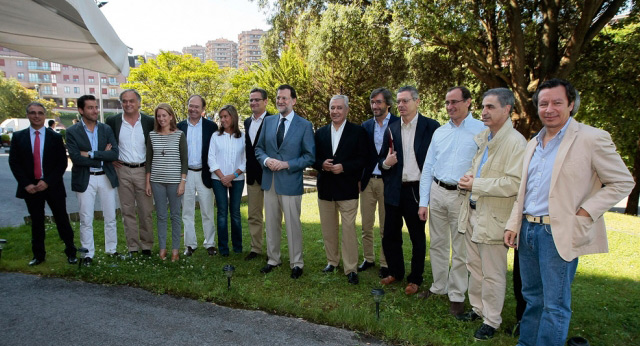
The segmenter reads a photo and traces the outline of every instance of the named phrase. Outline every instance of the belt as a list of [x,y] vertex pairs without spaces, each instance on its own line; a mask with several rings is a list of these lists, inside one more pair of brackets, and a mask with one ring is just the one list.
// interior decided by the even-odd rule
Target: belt
[[135,168],[144,167],[146,163],[145,162],[133,164],[124,162],[122,162],[123,165],[131,168]]
[[476,208],[476,202],[472,201],[470,201],[470,208],[475,210]]
[[372,174],[371,177],[373,179],[382,179],[382,175],[380,175]]
[[437,185],[451,191],[453,190],[457,190],[457,185],[451,185],[443,182],[434,177],[433,180]]
[[402,184],[402,186],[419,186],[419,181],[403,181]]
[[196,172],[198,172],[202,171],[202,168],[188,168],[188,170]]
[[91,172],[90,170],[89,174],[92,175],[96,176],[100,175],[104,175],[106,173],[103,171],[97,171]]
[[539,216],[534,216],[526,214],[524,214],[524,216],[528,222],[532,223],[545,224],[550,225],[550,219],[549,215]]

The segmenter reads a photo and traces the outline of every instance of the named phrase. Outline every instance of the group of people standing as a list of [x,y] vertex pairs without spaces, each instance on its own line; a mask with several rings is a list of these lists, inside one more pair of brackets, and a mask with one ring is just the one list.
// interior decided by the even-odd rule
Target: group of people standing
[[[240,131],[238,112],[230,104],[219,110],[220,126],[204,117],[206,101],[197,94],[188,99],[188,119],[176,124],[176,115],[169,104],[158,104],[153,118],[140,113],[140,95],[134,90],[125,90],[120,97],[124,112],[107,119],[106,124],[98,123],[96,99],[90,94],[77,99],[82,120],[67,131],[67,145],[73,165],[72,188],[79,196],[82,244],[93,258],[93,210],[96,193],[100,194],[105,218],[105,253],[116,254],[115,187],[119,195],[129,253],[151,254],[153,239],[151,212],[155,200],[160,257],[165,259],[168,214],[172,222],[172,261],[179,258],[180,233],[184,224],[184,255],[191,256],[198,246],[194,224],[195,200],[200,203],[205,247],[210,255],[229,256],[228,218],[231,214],[231,247],[236,254],[242,252],[240,201],[245,182],[248,190],[248,221],[252,247],[246,260],[258,258],[263,252],[263,224],[266,231],[267,263],[259,270],[265,274],[282,265],[280,246],[283,215],[286,227],[291,278],[301,278],[304,269],[302,231],[300,218],[304,170],[310,166],[316,169],[319,213],[327,261],[324,273],[334,272],[341,262],[349,284],[359,284],[358,273],[375,267],[374,224],[377,211],[380,229],[379,275],[384,286],[408,280],[404,292],[425,299],[442,294],[449,299],[449,313],[461,321],[483,320],[473,336],[479,340],[491,339],[502,322],[501,315],[505,297],[508,247],[517,249],[514,264],[514,292],[516,296],[519,346],[564,345],[571,316],[571,287],[580,255],[608,251],[602,214],[629,193],[635,184],[607,132],[578,123],[573,117],[579,107],[579,94],[568,81],[554,79],[540,83],[533,100],[544,128],[528,143],[509,121],[515,106],[514,94],[506,88],[489,89],[482,97],[481,120],[474,119],[471,111],[472,95],[465,86],[449,88],[444,103],[450,119],[443,126],[419,113],[420,96],[416,87],[406,86],[396,92],[398,116],[391,114],[394,97],[385,87],[374,90],[369,98],[373,117],[360,125],[348,121],[349,97],[337,94],[329,102],[330,123],[314,132],[311,123],[294,112],[298,96],[291,85],[278,86],[276,98],[277,115],[267,114],[268,97],[266,90],[255,88],[248,94],[252,115],[244,121],[244,133]],[[62,177],[66,164],[61,136],[43,128],[45,110],[39,103],[26,106],[31,128],[14,134],[9,162],[19,184],[17,197],[25,199],[32,219],[34,266],[44,261],[44,201],[50,204],[70,263],[76,263],[73,235],[65,209]],[[427,250],[425,228],[428,219],[430,238],[429,252],[433,281],[428,289],[421,291]],[[402,231],[405,223],[411,243],[410,271],[406,276]],[[356,229],[357,205],[361,205],[363,262],[358,266],[360,250]],[[217,205],[218,247],[213,219],[214,194]],[[465,312],[465,293],[472,307]]]

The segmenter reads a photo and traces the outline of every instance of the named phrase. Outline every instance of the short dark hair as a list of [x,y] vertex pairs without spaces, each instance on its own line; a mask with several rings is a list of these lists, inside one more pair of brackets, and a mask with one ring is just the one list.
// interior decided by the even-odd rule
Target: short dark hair
[[[268,96],[266,90],[259,88],[254,88],[250,91],[250,95],[252,93],[258,92],[260,93],[262,98],[265,99],[267,99]],[[292,94],[293,96],[293,91]]]
[[192,98],[196,97],[200,98],[202,105],[203,110],[206,109],[206,102],[204,98],[201,95],[195,94],[191,96],[190,96],[188,100],[188,104]]
[[494,88],[484,92],[483,99],[489,96],[496,96],[502,108],[506,106],[506,105],[510,105],[510,109],[509,114],[514,111],[515,103],[515,99],[514,95],[512,91],[506,88]]
[[124,90],[120,93],[119,98],[120,102],[122,102],[122,98],[125,93],[129,92],[133,92],[136,96],[139,102],[140,100],[141,102],[141,96],[137,90],[133,89],[127,89],[125,90]]
[[452,91],[457,89],[461,91],[463,99],[466,100],[471,99],[472,96],[470,91],[469,90],[469,89],[464,86],[455,86],[450,88],[449,88],[446,93],[450,93]]
[[570,114],[572,116],[577,113],[578,108],[580,100],[578,92],[573,85],[569,82],[562,79],[554,78],[541,83],[538,87],[532,98],[535,107],[538,108],[539,94],[541,90],[547,89],[554,88],[558,86],[563,86],[565,89],[567,99],[569,104],[574,103],[573,109]]
[[85,105],[85,101],[90,100],[96,100],[95,96],[91,95],[83,95],[77,99],[77,107],[80,109],[84,109]]
[[55,120],[51,119],[48,121],[48,126],[51,127],[55,124]]
[[42,108],[45,112],[46,114],[46,109],[44,105],[42,103],[33,101],[35,102],[31,102],[25,107],[27,115],[29,112],[29,108],[32,106],[37,106]]
[[295,90],[292,86],[287,84],[282,84],[284,85],[280,85],[277,89],[277,91],[284,90],[290,90],[292,100],[293,99],[297,99],[296,91]]
[[383,87],[381,87],[373,90],[370,95],[370,100],[377,96],[377,95],[382,94],[386,104],[390,109],[393,104],[393,96],[389,90]]
[[415,100],[419,99],[419,94],[417,88],[413,86],[402,86],[404,87],[400,87],[397,92],[398,94],[407,91],[411,93],[413,99]]

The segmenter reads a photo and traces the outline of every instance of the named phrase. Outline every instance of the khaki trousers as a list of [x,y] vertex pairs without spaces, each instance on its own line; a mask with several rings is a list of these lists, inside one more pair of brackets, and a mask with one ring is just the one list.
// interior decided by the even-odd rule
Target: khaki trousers
[[[459,194],[457,190],[448,190],[432,182],[430,193],[429,210],[429,224],[430,246],[429,251],[433,280],[430,291],[436,294],[448,294],[450,302],[464,302],[468,284],[468,272],[466,266],[466,251],[464,234],[458,232],[458,219],[461,204],[466,197]],[[451,257],[451,268],[449,266]]]
[[152,220],[153,202],[152,197],[146,195],[146,172],[144,167],[131,168],[124,165],[116,169],[119,181],[118,191],[128,251],[150,250],[153,246],[154,236]]
[[325,250],[329,265],[338,266],[340,259],[338,240],[339,236],[339,226],[338,213],[340,214],[342,223],[342,258],[345,276],[353,272],[357,272],[358,252],[358,246],[355,223],[358,206],[358,199],[339,201],[329,201],[318,199],[318,204]]
[[475,210],[470,209],[470,221],[466,231],[467,263],[467,267],[470,273],[468,294],[470,302],[474,311],[484,319],[484,323],[492,327],[497,329],[502,322],[501,313],[504,303],[506,287],[507,259],[508,248],[504,244],[494,245],[475,243],[471,240],[474,232],[479,231],[477,224],[477,214]]
[[[382,179],[372,177],[364,190],[360,195],[360,205],[362,224],[362,243],[364,258],[367,262],[375,262],[374,235],[374,226],[376,209],[378,210],[380,238],[382,239],[384,232],[385,213],[384,202],[384,184]],[[381,240],[380,245],[380,267],[387,267],[387,263],[385,258]]]
[[263,216],[264,194],[260,184],[256,181],[252,184],[247,184],[248,202],[248,223],[251,240],[251,251],[260,254],[262,253],[263,241]]
[[268,264],[273,265],[277,265],[281,264],[281,253],[280,249],[282,225],[282,214],[284,214],[287,235],[289,254],[290,268],[297,266],[303,269],[304,265],[302,255],[302,237],[300,216],[302,195],[289,196],[277,194],[275,190],[275,181],[272,181],[271,188],[264,192],[265,215]]

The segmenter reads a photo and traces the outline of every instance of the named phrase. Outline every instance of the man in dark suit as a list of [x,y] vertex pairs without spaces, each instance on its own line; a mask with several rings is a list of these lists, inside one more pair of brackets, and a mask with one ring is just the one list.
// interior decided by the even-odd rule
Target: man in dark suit
[[99,194],[104,218],[105,248],[105,254],[116,255],[117,239],[116,202],[115,189],[118,185],[118,179],[112,162],[118,159],[118,146],[114,135],[110,127],[97,121],[99,116],[99,110],[96,98],[92,95],[84,95],[77,99],[78,111],[82,117],[80,122],[68,128],[66,135],[68,151],[73,164],[72,171],[72,190],[76,192],[79,205],[80,223],[80,237],[81,245],[89,251],[84,261],[85,266],[91,265],[95,252],[93,232],[93,219],[96,194]]
[[316,155],[313,167],[319,172],[317,180],[318,198],[318,204],[325,250],[328,262],[323,272],[333,272],[340,262],[339,243],[339,227],[338,212],[342,217],[342,258],[345,274],[350,284],[358,284],[359,280],[357,272],[358,248],[355,221],[358,207],[359,183],[366,158],[367,150],[367,135],[363,128],[346,120],[348,112],[348,97],[343,95],[337,95],[332,97],[329,104],[331,123],[317,130],[315,134]]
[[[384,206],[384,185],[379,165],[379,155],[381,151],[384,135],[389,124],[400,119],[389,112],[393,103],[392,93],[384,87],[373,90],[370,96],[370,104],[374,117],[365,121],[362,125],[368,135],[368,154],[360,184],[360,204],[362,223],[362,243],[364,259],[362,264],[358,267],[358,271],[364,271],[375,265],[374,235],[373,231],[376,209],[378,213],[380,236],[384,234],[385,213]],[[380,243],[380,264],[379,277],[383,278],[389,275],[388,268],[383,249]]]
[[435,120],[427,118],[418,113],[418,108],[420,100],[417,89],[411,86],[406,86],[399,89],[397,95],[398,111],[402,120],[389,125],[384,141],[381,153],[380,166],[383,175],[385,195],[385,231],[383,239],[383,246],[389,269],[390,275],[380,281],[384,286],[403,279],[405,274],[404,261],[402,246],[402,234],[403,218],[407,225],[412,245],[411,271],[407,278],[408,284],[405,290],[406,295],[415,294],[423,281],[424,264],[426,252],[425,222],[420,219],[418,214],[420,197],[419,190],[419,183],[421,172],[433,133],[440,126]]
[[266,111],[268,100],[267,93],[264,89],[254,88],[249,95],[249,104],[253,115],[244,120],[246,152],[246,179],[248,199],[248,218],[249,230],[251,237],[251,250],[244,260],[250,260],[255,258],[262,253],[263,239],[263,218],[264,192],[261,187],[262,181],[262,166],[256,158],[255,150],[262,128],[264,118],[272,115]]
[[197,247],[197,239],[195,231],[195,201],[197,195],[202,219],[202,226],[204,238],[203,245],[211,256],[215,255],[217,251],[215,244],[214,199],[213,195],[211,174],[209,170],[208,159],[209,148],[212,135],[219,128],[215,123],[203,117],[206,107],[206,102],[201,95],[192,95],[188,101],[188,119],[177,124],[178,129],[184,132],[187,140],[188,156],[188,171],[184,194],[182,198],[182,219],[184,227],[184,234],[185,256],[191,256]]
[[76,250],[73,241],[74,236],[66,209],[66,195],[63,178],[68,162],[62,136],[44,127],[46,114],[44,105],[33,101],[26,107],[27,117],[30,122],[30,127],[15,133],[12,138],[9,157],[9,164],[12,172],[18,183],[16,197],[25,200],[32,222],[32,245],[33,259],[29,262],[30,266],[37,265],[45,261],[45,228],[44,224],[45,214],[45,202],[49,205],[54,217],[59,235],[65,244],[65,252],[70,264],[77,263]]
[[261,269],[261,273],[268,273],[275,267],[281,265],[280,252],[281,228],[281,212],[285,217],[291,272],[291,278],[296,279],[302,275],[304,263],[302,257],[302,234],[300,218],[303,189],[303,170],[314,163],[315,157],[315,147],[313,130],[310,122],[296,114],[292,109],[297,100],[295,89],[291,86],[286,84],[278,87],[276,102],[280,115],[266,118],[263,125],[263,135],[259,136],[258,143],[255,150],[257,159],[263,166],[263,176],[262,187],[265,192],[265,207],[268,261],[266,266]]
[[[146,155],[146,145],[148,137],[154,126],[154,118],[140,112],[141,97],[137,90],[127,89],[120,94],[120,100],[124,111],[110,117],[105,121],[112,129],[118,143],[119,155],[119,160],[113,162],[119,179],[118,191],[128,250],[130,255],[137,254],[140,249],[144,255],[150,256],[153,243],[153,226],[152,221],[153,201],[152,197],[146,195],[146,173],[145,169]],[[138,231],[138,221],[141,225]],[[136,207],[138,214],[136,218]]]

